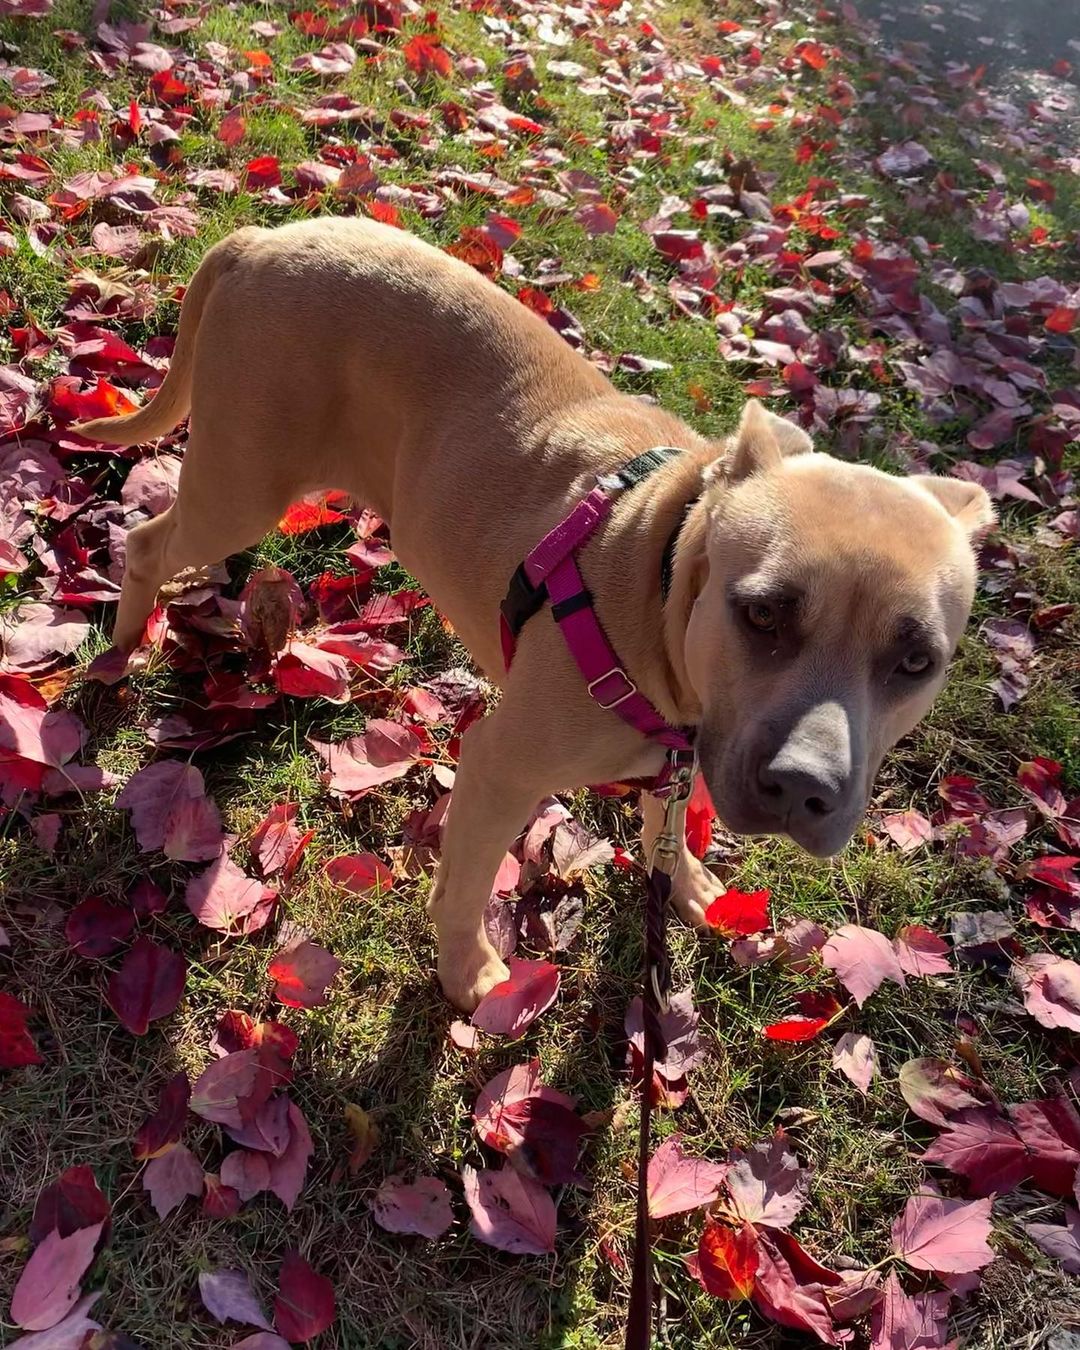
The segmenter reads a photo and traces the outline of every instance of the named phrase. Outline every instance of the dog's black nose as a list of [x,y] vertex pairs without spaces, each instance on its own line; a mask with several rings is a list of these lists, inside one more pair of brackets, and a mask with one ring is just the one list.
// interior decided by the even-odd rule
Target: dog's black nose
[[815,771],[812,765],[784,762],[785,756],[763,758],[758,767],[757,782],[762,808],[791,827],[811,827],[822,822],[842,804],[843,787],[825,773]]

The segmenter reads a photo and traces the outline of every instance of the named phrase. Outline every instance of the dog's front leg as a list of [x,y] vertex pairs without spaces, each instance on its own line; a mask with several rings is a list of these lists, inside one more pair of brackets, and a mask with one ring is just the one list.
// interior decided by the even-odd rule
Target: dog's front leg
[[[726,886],[689,850],[684,841],[672,885],[671,900],[678,915],[691,926],[712,932],[705,916],[705,911],[714,899],[725,892]],[[646,865],[649,865],[656,840],[663,826],[665,805],[662,800],[645,791],[641,794],[642,840]]]
[[460,1009],[471,1012],[486,993],[508,977],[508,970],[484,933],[483,916],[502,858],[548,788],[534,769],[537,750],[521,743],[520,724],[505,703],[466,733],[445,826],[442,855],[428,909],[438,933],[438,974],[445,996]]

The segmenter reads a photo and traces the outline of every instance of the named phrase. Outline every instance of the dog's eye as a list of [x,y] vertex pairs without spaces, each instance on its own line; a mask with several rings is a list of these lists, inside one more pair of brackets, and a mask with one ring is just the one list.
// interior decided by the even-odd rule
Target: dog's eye
[[910,676],[918,676],[926,674],[930,670],[932,663],[932,657],[925,651],[915,650],[906,655],[899,664],[900,672]]
[[746,606],[745,611],[746,620],[755,630],[766,633],[775,631],[778,622],[776,612],[772,606],[763,602],[755,602]]

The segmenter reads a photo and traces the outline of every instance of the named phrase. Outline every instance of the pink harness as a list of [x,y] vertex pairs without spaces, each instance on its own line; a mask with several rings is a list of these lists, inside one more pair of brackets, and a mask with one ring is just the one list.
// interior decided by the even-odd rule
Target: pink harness
[[506,670],[510,669],[518,636],[526,621],[547,602],[593,699],[603,709],[614,713],[649,740],[667,749],[663,772],[649,786],[649,791],[661,796],[669,790],[672,772],[693,763],[692,731],[670,725],[635,685],[620,662],[603,629],[577,563],[577,556],[611,512],[618,493],[641,482],[644,478],[682,452],[674,447],[655,447],[634,458],[617,471],[598,477],[596,486],[532,550],[514,574],[501,608],[502,649]]

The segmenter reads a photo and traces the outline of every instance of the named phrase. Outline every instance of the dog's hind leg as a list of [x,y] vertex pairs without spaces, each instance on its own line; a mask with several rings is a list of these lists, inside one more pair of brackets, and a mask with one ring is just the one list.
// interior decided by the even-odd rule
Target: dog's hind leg
[[177,500],[162,514],[133,528],[127,536],[125,568],[113,636],[115,646],[128,653],[138,645],[160,587],[185,568],[214,564],[260,541],[271,530],[289,504],[289,491],[275,489],[267,474],[252,474],[249,467],[258,457],[234,444],[216,456],[196,433],[191,434],[181,473]]
[[[677,914],[689,925],[702,930],[713,931],[705,918],[705,912],[711,902],[728,889],[690,850],[684,842],[676,871],[672,883],[671,902]],[[644,791],[641,795],[642,829],[642,842],[646,864],[649,865],[654,845],[663,826],[665,806],[662,800]]]
[[428,909],[438,931],[438,974],[445,996],[460,1009],[470,1012],[493,987],[507,978],[508,970],[484,932],[483,916],[499,867],[509,847],[552,784],[536,770],[537,747],[519,715],[515,717],[509,698],[465,735],[446,826],[442,856]]

